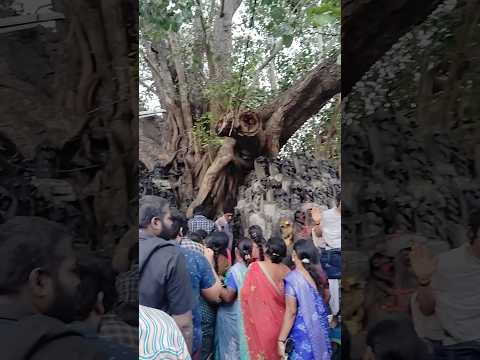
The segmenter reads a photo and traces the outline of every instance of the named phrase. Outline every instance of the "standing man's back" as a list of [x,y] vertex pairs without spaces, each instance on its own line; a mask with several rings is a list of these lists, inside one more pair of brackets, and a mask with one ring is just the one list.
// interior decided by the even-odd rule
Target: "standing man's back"
[[171,215],[168,203],[165,199],[155,196],[144,196],[139,203],[139,271],[140,275],[139,286],[139,301],[140,305],[162,310],[172,316],[182,332],[190,351],[192,350],[193,332],[192,313],[195,303],[189,275],[184,257],[174,243],[167,240],[174,238]]

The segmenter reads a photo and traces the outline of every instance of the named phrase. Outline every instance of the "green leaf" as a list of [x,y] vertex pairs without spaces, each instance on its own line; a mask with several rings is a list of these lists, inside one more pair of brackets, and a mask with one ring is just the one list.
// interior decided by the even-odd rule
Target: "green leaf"
[[291,46],[293,42],[294,36],[289,34],[282,36],[282,41],[285,47],[287,47],[287,48]]
[[285,13],[283,8],[277,7],[273,7],[271,10],[271,15],[274,22],[278,24],[282,22],[285,18]]
[[338,19],[329,13],[324,13],[322,14],[316,14],[310,18],[312,25],[316,27],[320,27],[333,23]]

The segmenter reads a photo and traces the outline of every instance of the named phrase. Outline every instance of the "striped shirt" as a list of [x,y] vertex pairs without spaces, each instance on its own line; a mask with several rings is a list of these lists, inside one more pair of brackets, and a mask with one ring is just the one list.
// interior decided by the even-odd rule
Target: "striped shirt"
[[176,323],[169,315],[163,311],[139,305],[139,335],[140,339],[139,348],[139,360],[191,360],[185,341]]

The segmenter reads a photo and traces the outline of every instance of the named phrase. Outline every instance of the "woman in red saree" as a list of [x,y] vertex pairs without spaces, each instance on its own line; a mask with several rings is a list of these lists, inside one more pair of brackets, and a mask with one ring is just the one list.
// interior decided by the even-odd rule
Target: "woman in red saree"
[[281,263],[287,252],[286,246],[282,239],[272,238],[266,245],[265,261],[256,262],[251,264],[245,279],[240,298],[245,339],[240,339],[240,354],[242,360],[280,360],[277,349],[278,338],[285,309],[284,280],[290,269]]

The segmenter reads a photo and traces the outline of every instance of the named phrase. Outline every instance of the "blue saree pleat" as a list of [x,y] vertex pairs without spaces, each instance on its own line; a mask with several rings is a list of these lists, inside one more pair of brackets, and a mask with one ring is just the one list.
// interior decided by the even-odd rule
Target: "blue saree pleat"
[[293,297],[297,300],[297,317],[290,333],[294,343],[294,349],[289,358],[293,360],[299,359],[306,360],[330,360],[332,355],[331,346],[329,336],[328,311],[323,299],[317,289],[313,287],[299,271],[293,271],[285,278],[285,290],[287,295]]

